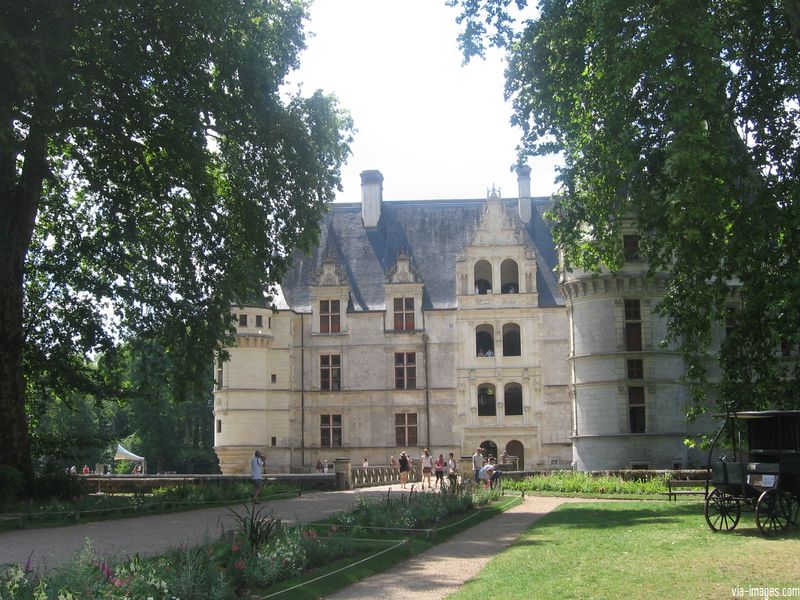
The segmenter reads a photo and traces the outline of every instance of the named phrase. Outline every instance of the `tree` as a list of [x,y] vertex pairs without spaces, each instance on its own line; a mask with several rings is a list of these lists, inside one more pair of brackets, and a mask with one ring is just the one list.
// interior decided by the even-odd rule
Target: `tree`
[[143,4],[112,0],[33,0],[0,4],[0,262],[0,462],[31,475],[25,408],[26,386],[39,385],[64,396],[69,389],[101,390],[104,385],[86,368],[84,357],[110,350],[133,332],[161,341],[187,386],[204,384],[211,353],[230,332],[230,303],[268,294],[287,267],[289,250],[314,243],[318,220],[339,184],[339,169],[349,152],[351,122],[331,98],[319,92],[305,98],[284,88],[285,77],[298,66],[307,7],[301,0],[152,0]]
[[[555,239],[564,251],[565,266],[596,270],[603,264],[614,270],[622,264],[621,224],[633,217],[642,233],[642,250],[652,269],[671,271],[667,294],[657,309],[668,318],[669,340],[677,343],[685,355],[697,411],[711,395],[721,407],[741,408],[798,403],[797,353],[800,334],[800,2],[796,0],[664,0],[656,3],[627,0],[541,0],[536,14],[517,27],[514,10],[525,11],[525,0],[449,0],[449,4],[462,6],[460,43],[467,57],[482,54],[487,42],[508,48],[506,93],[513,103],[513,122],[522,128],[521,155],[562,152],[566,163],[559,175],[563,188],[553,211]],[[723,374],[717,389],[708,386],[709,345],[714,330],[734,306],[735,323],[728,318],[729,333],[717,357]],[[780,358],[789,351],[794,360]]]

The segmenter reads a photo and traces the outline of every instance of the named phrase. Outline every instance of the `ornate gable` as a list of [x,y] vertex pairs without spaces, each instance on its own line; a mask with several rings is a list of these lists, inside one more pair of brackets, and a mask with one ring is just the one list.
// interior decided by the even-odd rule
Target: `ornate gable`
[[421,279],[417,270],[410,258],[405,253],[401,253],[397,258],[396,262],[389,270],[386,278],[386,282],[392,284],[421,283]]
[[346,275],[334,257],[329,255],[325,258],[315,274],[313,281],[315,286],[333,286],[340,287],[349,285]]
[[470,246],[510,246],[519,245],[532,246],[529,238],[518,222],[510,215],[506,211],[502,205],[499,190],[493,187],[487,194],[487,201],[479,223],[473,234]]

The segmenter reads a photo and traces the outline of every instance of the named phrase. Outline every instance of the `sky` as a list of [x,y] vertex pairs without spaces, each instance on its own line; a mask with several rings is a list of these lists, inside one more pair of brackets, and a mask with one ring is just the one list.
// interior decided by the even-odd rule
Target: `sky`
[[[476,58],[464,67],[457,45],[457,9],[447,7],[444,0],[316,0],[311,9],[311,20],[307,23],[308,47],[301,57],[301,69],[290,79],[308,94],[319,88],[338,97],[341,106],[349,110],[357,130],[350,157],[342,172],[343,191],[337,194],[337,202],[360,202],[360,172],[370,169],[380,170],[384,177],[384,200],[399,200],[485,198],[489,189],[496,186],[505,198],[517,196],[516,175],[511,171],[521,133],[510,125],[511,105],[503,100],[503,56],[494,51],[485,62]],[[543,196],[555,192],[554,157],[530,159],[532,196]]]

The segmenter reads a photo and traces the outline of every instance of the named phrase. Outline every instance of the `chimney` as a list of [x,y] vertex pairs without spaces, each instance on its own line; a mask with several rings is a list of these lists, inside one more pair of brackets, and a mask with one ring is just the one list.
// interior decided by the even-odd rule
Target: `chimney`
[[365,228],[376,227],[380,218],[381,213],[383,176],[379,170],[366,170],[360,173],[361,178],[362,194],[362,221]]
[[532,216],[530,184],[530,178],[531,168],[527,165],[519,165],[515,170],[517,174],[518,188],[518,205],[519,217],[523,223],[529,223]]

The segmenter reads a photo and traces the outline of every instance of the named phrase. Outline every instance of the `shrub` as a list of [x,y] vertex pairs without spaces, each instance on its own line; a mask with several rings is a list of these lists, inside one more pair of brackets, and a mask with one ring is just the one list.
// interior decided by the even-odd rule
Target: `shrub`
[[15,501],[19,496],[23,490],[25,485],[25,481],[23,475],[14,467],[4,465],[0,465],[0,506]]
[[667,492],[666,484],[663,477],[654,477],[648,480],[641,480],[625,481],[620,477],[607,475],[597,476],[588,473],[569,471],[560,471],[547,474],[530,476],[518,481],[509,481],[504,483],[505,488],[523,491],[544,491],[593,494],[654,494]]

